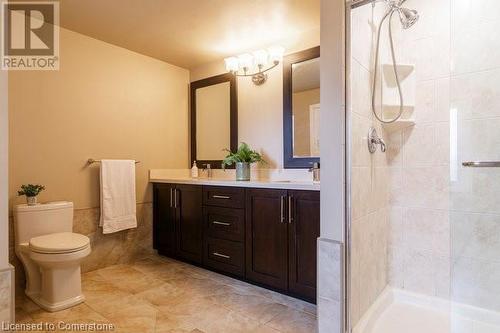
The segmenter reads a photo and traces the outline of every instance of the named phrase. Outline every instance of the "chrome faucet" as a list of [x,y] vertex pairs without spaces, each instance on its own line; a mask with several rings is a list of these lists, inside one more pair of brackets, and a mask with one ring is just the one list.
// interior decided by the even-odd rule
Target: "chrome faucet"
[[207,178],[212,178],[212,173],[211,164],[207,163],[206,165],[205,163],[205,168],[202,169],[202,171],[206,171],[207,173]]
[[309,169],[309,172],[312,172],[313,176],[313,182],[320,182],[320,167],[319,163],[315,162],[314,164],[313,162],[313,167]]

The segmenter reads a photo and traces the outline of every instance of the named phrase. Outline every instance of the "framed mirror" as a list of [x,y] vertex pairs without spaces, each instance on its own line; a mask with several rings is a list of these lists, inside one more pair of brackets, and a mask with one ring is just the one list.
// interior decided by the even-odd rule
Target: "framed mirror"
[[320,161],[320,131],[319,127],[320,121],[320,46],[285,56],[283,64],[283,89],[284,153],[284,168],[308,168],[312,167],[313,163]]
[[212,168],[218,169],[222,167],[221,162],[227,154],[223,149],[229,149],[233,151],[237,149],[238,140],[237,127],[237,103],[236,80],[234,75],[228,73],[192,82],[190,86],[191,112],[191,166],[193,161],[197,161],[198,167],[205,167],[206,164],[210,164]]

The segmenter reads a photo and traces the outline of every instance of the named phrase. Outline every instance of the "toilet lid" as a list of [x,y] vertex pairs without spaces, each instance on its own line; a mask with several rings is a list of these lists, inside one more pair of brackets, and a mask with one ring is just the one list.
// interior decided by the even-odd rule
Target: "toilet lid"
[[90,243],[89,237],[83,235],[69,232],[65,232],[63,233],[57,233],[51,234],[35,237],[31,239],[29,245],[31,250],[35,252],[44,253],[69,253],[78,251],[83,249],[87,247]]

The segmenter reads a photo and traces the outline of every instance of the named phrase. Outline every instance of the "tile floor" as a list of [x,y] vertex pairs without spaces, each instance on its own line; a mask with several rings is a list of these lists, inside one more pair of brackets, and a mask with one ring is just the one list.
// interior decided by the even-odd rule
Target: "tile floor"
[[45,312],[26,298],[18,300],[16,318],[18,323],[50,322],[83,323],[113,323],[116,332],[147,333],[236,333],[240,332],[259,333],[316,333],[316,306],[312,304],[258,287],[193,266],[166,258],[156,256],[152,256],[124,265],[117,265],[83,274],[82,285],[86,299],[85,303],[70,309],[54,313]]

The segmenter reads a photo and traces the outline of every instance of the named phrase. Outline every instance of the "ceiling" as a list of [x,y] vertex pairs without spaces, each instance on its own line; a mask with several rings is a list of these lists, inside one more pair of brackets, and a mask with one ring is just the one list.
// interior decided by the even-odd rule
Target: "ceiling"
[[225,57],[274,45],[281,45],[287,50],[295,49],[307,38],[315,38],[319,43],[320,0],[65,0],[60,2],[60,26],[90,36],[94,38],[186,68],[193,68]]

